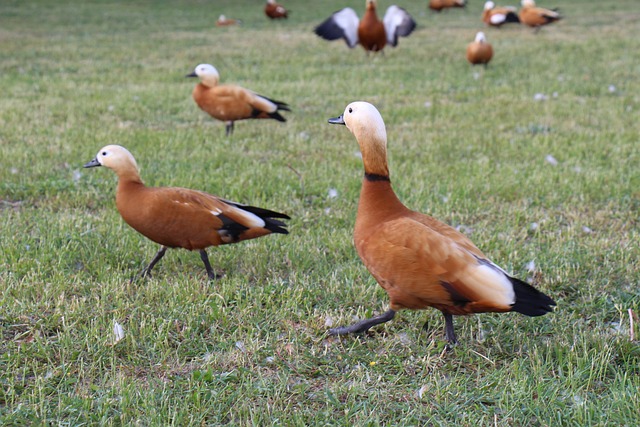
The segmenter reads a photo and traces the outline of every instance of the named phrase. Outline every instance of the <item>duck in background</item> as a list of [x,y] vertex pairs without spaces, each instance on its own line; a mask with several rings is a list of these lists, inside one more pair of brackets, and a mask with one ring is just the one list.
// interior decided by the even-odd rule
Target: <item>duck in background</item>
[[366,0],[366,9],[361,21],[353,9],[348,7],[337,11],[315,28],[315,34],[327,40],[344,39],[348,46],[352,48],[359,44],[368,52],[375,52],[382,51],[387,44],[396,47],[399,37],[406,37],[415,29],[416,23],[408,12],[404,9],[395,5],[388,6],[382,21],[377,17],[375,0]]
[[534,28],[536,32],[540,30],[541,27],[552,23],[562,19],[562,17],[557,10],[553,10],[539,7],[537,7],[534,0],[522,0],[521,3],[522,7],[519,13],[519,18],[521,23],[530,27]]
[[289,11],[285,7],[278,3],[274,0],[267,0],[266,4],[264,9],[265,15],[271,19],[287,19]]
[[241,22],[240,20],[236,19],[227,18],[224,14],[221,14],[217,20],[215,25],[220,27],[227,26],[231,26],[240,24]]
[[512,6],[497,7],[493,1],[487,1],[484,6],[482,17],[482,21],[489,26],[499,27],[498,28],[507,23],[520,23],[516,8]]
[[492,58],[493,54],[493,49],[491,44],[487,42],[484,32],[478,32],[476,35],[475,40],[467,46],[466,56],[468,61],[473,65],[483,64],[486,68],[488,64]]
[[279,111],[291,111],[287,103],[268,98],[237,85],[218,85],[220,76],[216,68],[209,64],[200,64],[187,77],[196,77],[200,79],[200,83],[195,86],[192,93],[193,99],[200,108],[216,119],[226,122],[226,136],[232,135],[235,121],[249,119],[274,119],[281,122],[287,122]]
[[429,9],[434,10],[432,11],[440,12],[445,9],[454,8],[462,8],[466,7],[466,0],[430,0],[428,5]]
[[457,343],[452,316],[486,312],[507,312],[514,311],[530,316],[539,316],[550,312],[555,303],[552,299],[525,282],[511,276],[491,261],[465,236],[453,228],[429,216],[409,209],[402,204],[392,189],[387,160],[387,137],[384,121],[376,108],[367,102],[354,102],[348,105],[340,117],[329,119],[329,123],[345,125],[354,135],[359,145],[364,166],[364,173],[354,232],[354,243],[361,260],[390,298],[390,309],[384,313],[348,326],[331,329],[328,335],[339,335],[364,332],[374,326],[392,320],[399,309],[422,309],[433,306],[444,314],[446,339],[452,344]]

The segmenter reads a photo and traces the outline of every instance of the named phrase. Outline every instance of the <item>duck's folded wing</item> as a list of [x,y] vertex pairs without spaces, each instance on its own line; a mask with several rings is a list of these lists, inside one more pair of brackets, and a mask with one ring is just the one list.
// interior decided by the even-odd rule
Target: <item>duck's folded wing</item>
[[399,300],[399,304],[408,308],[419,308],[421,304],[447,308],[452,312],[458,314],[481,311],[509,311],[515,302],[515,294],[509,277],[500,269],[489,261],[468,250],[464,245],[457,242],[454,235],[447,236],[428,226],[409,217],[404,217],[399,219],[385,223],[361,243],[359,251],[364,263],[390,295],[395,294]]
[[343,38],[349,47],[352,48],[358,44],[358,31],[359,19],[355,11],[351,8],[347,7],[336,12],[315,28],[315,33],[319,36],[327,40],[335,40]]

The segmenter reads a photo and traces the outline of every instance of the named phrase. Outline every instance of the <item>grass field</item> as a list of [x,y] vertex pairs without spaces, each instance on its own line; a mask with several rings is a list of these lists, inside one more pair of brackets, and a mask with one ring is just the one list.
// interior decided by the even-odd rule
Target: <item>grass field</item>
[[[286,1],[292,12],[289,21],[269,22],[262,13],[262,1],[84,1],[3,0],[0,4],[0,420],[1,425],[206,425],[635,426],[640,424],[640,329],[631,330],[629,311],[640,313],[640,140],[640,12],[636,1],[563,0],[538,2],[543,6],[559,6],[566,19],[535,34],[525,27],[484,28],[479,19],[483,1],[471,0],[468,9],[432,15],[423,0],[398,1],[419,21],[417,31],[380,57],[318,39],[311,31],[325,16],[348,4],[361,13],[365,0]],[[355,99],[377,105],[387,125],[393,186],[406,205],[460,228],[497,263],[552,296],[559,303],[555,313],[535,319],[512,313],[455,318],[460,346],[445,354],[442,315],[437,311],[401,312],[394,320],[359,337],[327,338],[326,329],[387,310],[388,299],[358,259],[351,241],[362,170],[355,140],[345,128],[326,124]],[[291,233],[208,250],[214,269],[226,275],[214,284],[208,281],[197,252],[170,251],[158,266],[152,279],[128,282],[152,257],[158,247],[125,225],[114,206],[115,175],[107,169],[81,169],[104,144],[121,143],[135,155],[146,184],[193,187],[230,199],[289,213]],[[224,138],[224,125],[203,114],[190,97],[195,80],[183,78],[200,62],[215,64],[223,82],[236,83],[292,105],[287,124],[270,121],[237,122],[234,137]],[[488,69],[470,67],[463,56],[467,44],[483,28],[496,53]],[[212,24],[221,13],[244,20],[242,27],[217,28]],[[115,342],[114,323],[124,328],[124,338]]]

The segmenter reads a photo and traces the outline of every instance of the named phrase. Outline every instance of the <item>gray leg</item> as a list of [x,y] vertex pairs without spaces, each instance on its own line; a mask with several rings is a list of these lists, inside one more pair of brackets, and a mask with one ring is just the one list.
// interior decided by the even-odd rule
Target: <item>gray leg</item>
[[447,340],[451,345],[455,345],[458,342],[455,335],[453,321],[453,317],[452,315],[447,313],[443,313],[445,320],[445,332]]
[[328,335],[343,335],[353,333],[358,333],[365,332],[372,327],[379,324],[384,323],[393,319],[395,315],[395,311],[390,309],[381,315],[366,319],[349,326],[335,328],[328,331]]
[[151,271],[156,264],[160,261],[165,254],[167,247],[163,246],[162,246],[158,252],[156,253],[154,257],[149,264],[145,267],[141,273],[141,277],[151,277]]
[[225,130],[226,128],[226,135],[227,137],[231,135],[233,133],[234,127],[234,122],[232,121],[228,121],[227,120]]
[[200,256],[205,266],[206,271],[208,276],[210,280],[215,280],[222,277],[222,276],[216,274],[213,270],[208,258],[207,252],[204,249],[199,251],[200,252]]

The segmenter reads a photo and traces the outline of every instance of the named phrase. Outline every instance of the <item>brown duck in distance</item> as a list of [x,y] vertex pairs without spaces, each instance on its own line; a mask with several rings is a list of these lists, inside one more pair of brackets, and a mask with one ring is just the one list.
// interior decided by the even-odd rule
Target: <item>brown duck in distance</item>
[[397,46],[399,37],[408,37],[417,25],[409,13],[404,9],[395,5],[388,6],[382,21],[378,17],[376,11],[376,0],[366,0],[366,10],[361,20],[356,13],[350,6],[337,11],[315,28],[315,33],[326,40],[344,39],[348,46],[352,48],[359,44],[368,52],[381,52],[387,44],[393,47]]
[[280,122],[287,122],[279,111],[291,111],[286,103],[268,98],[237,85],[219,85],[220,76],[216,68],[209,64],[199,64],[194,71],[185,77],[196,77],[200,79],[200,83],[195,86],[192,93],[192,97],[198,106],[212,117],[226,123],[226,135],[230,136],[233,131],[235,121],[249,119],[274,119]]

